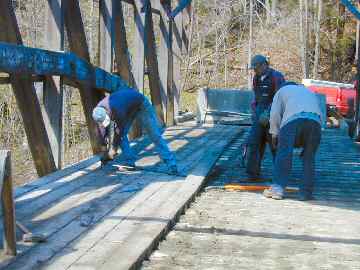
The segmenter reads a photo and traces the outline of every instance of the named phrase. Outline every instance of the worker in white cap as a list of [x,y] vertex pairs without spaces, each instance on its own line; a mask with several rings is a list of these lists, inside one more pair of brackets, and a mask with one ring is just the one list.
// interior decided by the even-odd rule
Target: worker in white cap
[[[169,149],[166,142],[162,137],[161,133],[153,107],[145,96],[139,92],[129,88],[119,90],[100,101],[93,111],[92,117],[96,121],[104,149],[102,159],[105,161],[113,159],[116,154],[119,146],[125,159],[125,163],[121,164],[123,168],[135,169],[135,164],[136,156],[130,147],[127,134],[135,118],[138,119],[144,130],[155,145],[161,158],[167,165],[170,173],[177,173],[178,171],[175,156]],[[114,121],[115,127],[114,138],[112,144],[112,148],[107,152],[105,146],[109,144],[109,126],[111,121]]]

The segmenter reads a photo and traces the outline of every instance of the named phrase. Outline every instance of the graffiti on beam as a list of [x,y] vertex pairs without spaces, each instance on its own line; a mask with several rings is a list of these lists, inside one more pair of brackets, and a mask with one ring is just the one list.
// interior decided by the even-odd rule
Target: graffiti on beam
[[129,87],[125,81],[120,77],[110,73],[98,67],[96,67],[72,53],[68,53],[56,52],[6,43],[0,42],[0,72],[4,72],[16,75],[26,74],[28,75],[59,76],[63,76],[70,80],[80,84],[95,88],[104,90],[111,93],[120,89]]

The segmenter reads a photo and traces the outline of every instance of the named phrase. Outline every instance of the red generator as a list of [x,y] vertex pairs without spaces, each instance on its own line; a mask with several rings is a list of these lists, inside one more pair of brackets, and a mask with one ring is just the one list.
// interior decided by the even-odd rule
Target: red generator
[[351,84],[347,84],[327,81],[307,79],[303,79],[302,83],[311,90],[316,93],[324,94],[326,97],[326,102],[328,109],[334,109],[343,116],[347,118],[351,118],[354,116],[356,95],[355,85]]

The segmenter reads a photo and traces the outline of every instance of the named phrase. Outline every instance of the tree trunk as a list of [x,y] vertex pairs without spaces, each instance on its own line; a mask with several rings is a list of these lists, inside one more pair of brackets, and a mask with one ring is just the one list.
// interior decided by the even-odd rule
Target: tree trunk
[[[249,10],[249,34],[248,57],[248,67],[250,67],[251,63],[252,52],[253,42],[253,8],[254,10],[253,3],[254,5],[253,0],[248,0],[250,1]],[[252,74],[250,69],[248,69],[248,88],[251,89],[252,87]]]
[[322,14],[322,0],[318,0],[317,7],[317,17],[316,21],[315,38],[315,50],[314,61],[313,74],[313,78],[316,79],[318,78],[318,70],[320,54],[320,40],[321,42],[320,35],[321,22]]
[[271,22],[271,13],[270,0],[265,0],[266,17],[266,24],[270,24]]
[[342,4],[341,4],[340,0],[339,0],[338,5],[338,11],[339,23],[337,25],[337,37],[336,35],[337,40],[342,39],[344,35],[345,21],[345,11],[346,13],[345,6]]
[[272,0],[271,7],[271,11],[273,19],[274,18],[276,18],[277,8],[277,0]]
[[308,20],[307,19],[308,12],[307,11],[308,3],[307,5],[308,0],[299,0],[300,12],[300,33],[301,53],[301,62],[302,66],[303,78],[308,78],[308,37],[307,33],[308,29],[307,24]]

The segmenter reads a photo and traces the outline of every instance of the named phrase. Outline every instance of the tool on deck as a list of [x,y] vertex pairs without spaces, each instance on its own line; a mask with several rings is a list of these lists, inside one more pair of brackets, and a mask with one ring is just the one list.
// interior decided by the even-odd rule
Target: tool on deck
[[[230,191],[265,191],[263,190],[268,189],[271,187],[268,185],[246,185],[234,183],[232,184],[228,184],[224,186],[224,189]],[[298,192],[298,188],[292,187],[287,187],[286,190],[286,192]]]
[[23,224],[18,221],[16,221],[16,226],[24,233],[23,236],[23,241],[26,242],[31,242],[35,243],[44,242],[46,241],[46,237],[44,235],[40,234],[34,234],[26,227]]

